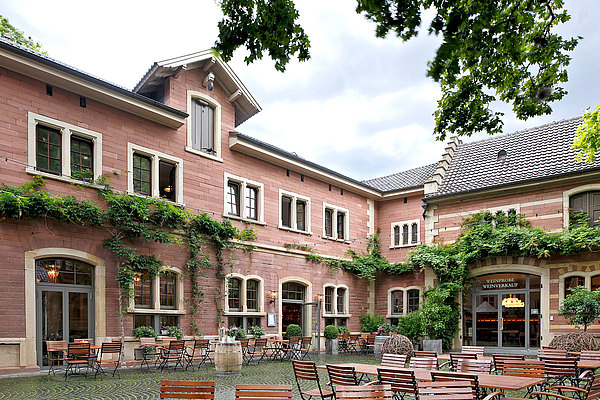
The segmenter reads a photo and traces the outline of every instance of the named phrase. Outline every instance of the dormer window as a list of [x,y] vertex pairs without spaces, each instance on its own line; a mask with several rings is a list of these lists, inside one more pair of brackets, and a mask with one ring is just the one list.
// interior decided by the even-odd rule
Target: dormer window
[[222,161],[221,156],[221,105],[205,93],[193,91],[188,91],[188,110],[189,116],[187,124],[188,126],[188,134],[186,150],[193,153],[210,158],[217,161]]

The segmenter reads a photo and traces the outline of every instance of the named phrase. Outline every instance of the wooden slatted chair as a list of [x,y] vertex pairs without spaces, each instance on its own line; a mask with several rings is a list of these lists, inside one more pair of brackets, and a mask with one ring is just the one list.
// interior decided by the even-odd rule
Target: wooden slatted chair
[[565,357],[567,356],[567,350],[557,349],[543,348],[538,350],[538,359],[542,359],[544,357],[561,355]]
[[427,357],[411,357],[411,358],[409,362],[409,368],[417,368],[428,369],[432,370],[437,369],[438,363],[437,358]]
[[524,355],[516,354],[492,354],[493,362],[493,371],[498,374],[502,374],[504,367],[504,362],[514,360],[525,360]]
[[298,359],[301,338],[299,337],[289,337],[287,345],[283,350],[285,354],[285,355],[282,359],[292,360],[293,359]]
[[403,354],[391,354],[387,353],[382,355],[381,366],[385,368],[404,368],[406,364],[407,356]]
[[339,351],[347,353],[351,351],[350,350],[348,346],[349,339],[349,335],[347,332],[341,333],[343,334],[338,335],[339,345]]
[[415,378],[414,371],[411,370],[401,369],[378,368],[378,380],[371,382],[366,385],[379,384],[389,384],[396,400],[404,399],[406,395],[417,399],[417,382]]
[[472,389],[472,393],[473,399],[478,400],[482,400],[482,393],[480,389],[479,382],[477,374],[473,373],[456,373],[445,371],[431,371],[432,380],[435,382],[447,382],[447,383],[459,381],[466,381],[470,383]]
[[276,400],[285,400],[292,399],[292,385],[236,385],[235,399]]
[[260,364],[260,363],[267,354],[270,349],[267,347],[268,339],[266,338],[257,338],[251,346],[248,347],[247,352],[247,359],[248,357],[247,363],[249,366],[252,362],[256,362],[256,365]]
[[49,375],[52,371],[54,377],[56,372],[54,366],[62,364],[66,361],[67,345],[66,341],[62,340],[58,341],[46,341],[46,347],[48,363],[51,365],[48,372]]
[[581,351],[579,355],[579,360],[590,360],[595,361],[600,360],[600,351]]
[[363,353],[366,354],[373,352],[374,352],[375,343],[375,339],[376,335],[370,334],[365,337],[361,343],[361,348]]
[[477,354],[478,358],[483,357],[484,355],[485,347],[483,346],[462,346],[462,348],[461,352],[464,353],[472,353]]
[[393,395],[390,385],[371,385],[367,386],[335,386],[335,398],[341,400],[347,399],[358,400],[381,400],[392,399]]
[[[418,400],[474,400],[472,384],[468,381],[441,381],[427,382],[418,382]],[[486,396],[483,400],[500,399],[504,397],[503,393],[499,392],[493,392]]]
[[69,371],[71,374],[80,373],[81,369],[85,367],[86,371],[85,375],[87,376],[88,371],[91,365],[91,360],[90,343],[87,342],[67,343],[67,358],[66,362],[67,366],[65,370],[65,380],[68,379]]
[[[315,397],[323,399],[333,398],[334,394],[332,390],[325,389],[321,387],[317,369],[315,363],[311,361],[306,361],[292,360],[293,368],[298,389],[302,400],[306,400]],[[307,389],[303,388],[300,383],[301,380],[316,382],[317,388]]]
[[312,342],[312,337],[310,336],[308,337],[302,337],[299,352],[299,359],[302,360],[306,358],[310,359],[309,353]]
[[[504,362],[503,373],[505,375],[538,378],[545,379],[545,366],[543,361],[526,359],[524,360],[509,360]],[[528,394],[532,392],[535,387],[531,387],[526,390]],[[546,381],[537,387],[540,389],[546,386]]]
[[[102,373],[102,377],[106,375],[105,368],[112,368],[112,376],[114,376],[121,364],[122,350],[122,342],[106,342],[101,345],[100,352],[95,364],[95,369],[96,369],[94,377]],[[121,377],[119,371],[119,378]]]
[[334,365],[327,364],[326,367],[328,372],[329,378],[329,384],[333,390],[336,385],[346,386],[359,385],[359,381],[356,374],[355,368],[353,367]]
[[[572,400],[574,396],[580,400],[591,400],[600,398],[600,375],[593,375],[588,370],[581,375],[588,375],[580,377],[587,383],[583,387],[577,386],[549,386],[543,391],[535,391],[530,394],[531,397],[543,398],[549,400]],[[570,396],[566,396],[566,394],[570,394]]]
[[184,368],[183,362],[185,350],[185,344],[183,340],[173,340],[169,342],[169,348],[161,348],[160,361],[159,367],[161,371],[169,367],[169,363],[174,363],[173,368],[176,371],[178,364],[183,370]]
[[248,338],[241,338],[237,340],[241,343],[240,344],[242,352],[242,362],[248,365],[248,350],[250,339]]
[[215,393],[215,385],[214,381],[192,381],[170,380],[161,380],[160,399],[214,399]]
[[544,356],[543,359],[546,379],[549,384],[556,385],[562,385],[567,384],[576,385],[578,375],[577,360],[574,358],[559,356],[554,357],[548,356]]
[[437,358],[437,353],[433,351],[414,351],[413,354],[414,357],[432,357]]
[[358,353],[360,346],[361,341],[360,334],[349,334],[348,348],[350,353],[353,352]]
[[491,366],[492,368],[491,360],[482,360],[462,359],[457,360],[457,371],[460,372],[488,373],[491,373]]
[[198,362],[198,368],[204,364],[204,365],[208,366],[206,361],[210,361],[209,340],[207,339],[196,339],[191,346],[185,348],[184,360],[186,363],[185,369],[187,370],[191,365],[193,372],[195,369],[193,363]]
[[457,371],[458,365],[458,361],[466,359],[475,360],[477,359],[477,354],[473,353],[450,353],[450,362],[449,366],[452,371]]
[[151,337],[141,337],[140,340],[140,347],[138,348],[142,350],[142,360],[140,364],[142,368],[145,363],[149,369],[150,365],[149,361],[151,360],[154,361],[155,367],[159,357],[160,353],[157,347],[155,338]]

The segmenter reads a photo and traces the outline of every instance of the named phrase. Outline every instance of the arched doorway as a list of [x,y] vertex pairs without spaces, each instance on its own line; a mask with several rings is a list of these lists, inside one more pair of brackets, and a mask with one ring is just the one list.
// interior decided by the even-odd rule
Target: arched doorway
[[94,338],[94,268],[90,264],[74,259],[55,257],[39,259],[35,261],[36,321],[36,332],[37,362],[40,367],[48,365],[46,350],[46,341],[63,340],[68,342],[81,338]]
[[477,276],[473,281],[473,286],[470,292],[465,293],[463,300],[463,344],[483,346],[495,348],[518,348],[527,349],[540,347],[541,317],[541,303],[540,299],[541,283],[541,276],[525,273],[496,273]]
[[302,322],[305,320],[303,303],[305,302],[306,294],[306,286],[297,282],[287,282],[282,284],[282,294],[281,298],[282,316],[282,332],[286,332],[287,328],[290,324],[297,324],[305,331],[304,323]]

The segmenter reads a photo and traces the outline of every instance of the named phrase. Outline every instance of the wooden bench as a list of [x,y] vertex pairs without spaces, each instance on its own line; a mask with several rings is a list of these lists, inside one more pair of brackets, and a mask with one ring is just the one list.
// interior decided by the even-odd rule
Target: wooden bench
[[235,399],[254,399],[285,400],[292,399],[292,385],[236,385]]
[[214,381],[193,381],[171,380],[161,380],[160,399],[214,399],[215,393],[215,385]]

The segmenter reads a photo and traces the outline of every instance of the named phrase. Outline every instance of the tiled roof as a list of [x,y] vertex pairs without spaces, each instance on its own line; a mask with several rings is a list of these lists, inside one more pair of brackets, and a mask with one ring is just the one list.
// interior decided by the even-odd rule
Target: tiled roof
[[362,183],[384,192],[393,191],[423,186],[425,181],[430,178],[436,167],[437,163],[427,165],[400,172],[387,176],[365,180]]
[[[575,161],[576,152],[571,148],[576,129],[582,122],[581,118],[577,117],[525,130],[470,143],[459,144],[437,193],[433,194],[432,197],[475,191],[525,182],[538,180],[596,170],[600,169],[600,160],[592,163]],[[504,161],[500,156],[506,151]]]

